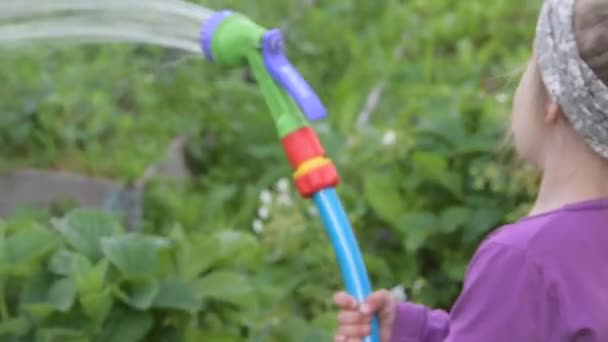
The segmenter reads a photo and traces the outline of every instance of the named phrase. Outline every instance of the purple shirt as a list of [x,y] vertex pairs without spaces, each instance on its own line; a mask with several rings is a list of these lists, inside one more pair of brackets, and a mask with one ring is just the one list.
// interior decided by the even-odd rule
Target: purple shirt
[[461,293],[450,313],[411,303],[400,303],[398,307],[391,342],[517,342],[521,341],[542,342],[601,342],[608,341],[608,198],[574,204],[540,215],[527,217],[514,224],[503,227],[490,235],[478,249],[469,266]]

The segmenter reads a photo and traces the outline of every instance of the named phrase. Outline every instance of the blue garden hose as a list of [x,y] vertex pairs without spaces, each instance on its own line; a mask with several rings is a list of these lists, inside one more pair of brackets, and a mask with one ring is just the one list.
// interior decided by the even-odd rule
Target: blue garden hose
[[[364,301],[371,292],[371,286],[368,278],[367,271],[350,223],[335,189],[329,188],[313,194],[313,201],[318,209],[328,235],[332,243],[342,274],[342,278],[348,293],[357,299],[360,303]],[[366,342],[380,342],[378,335],[373,335],[363,340]],[[378,322],[375,316],[372,322],[372,331],[378,332]]]

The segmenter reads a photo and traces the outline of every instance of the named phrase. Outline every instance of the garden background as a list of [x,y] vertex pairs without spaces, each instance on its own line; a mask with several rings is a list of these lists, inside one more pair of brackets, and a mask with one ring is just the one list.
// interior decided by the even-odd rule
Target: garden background
[[[342,287],[338,266],[320,221],[309,202],[298,199],[289,180],[290,171],[263,100],[246,69],[226,71],[200,59],[160,48],[117,45],[28,47],[0,51],[0,165],[5,172],[23,169],[63,171],[107,179],[142,191],[139,216],[129,221],[101,210],[78,209],[67,199],[47,209],[23,206],[0,224],[0,341],[331,341],[337,315],[331,296]],[[468,1],[446,0],[284,0],[233,1],[209,0],[200,3],[213,9],[230,8],[245,13],[263,26],[284,28],[288,41],[288,55],[328,106],[329,119],[315,126],[343,176],[339,192],[354,226],[374,287],[406,291],[409,300],[448,309],[458,293],[468,261],[480,241],[492,230],[525,214],[534,192],[536,176],[516,162],[505,140],[513,91],[530,53],[539,2],[522,0]],[[186,168],[176,173],[155,173],[151,167],[167,158],[167,145],[181,140],[168,159],[182,161]],[[121,202],[118,207],[128,214],[134,209]]]

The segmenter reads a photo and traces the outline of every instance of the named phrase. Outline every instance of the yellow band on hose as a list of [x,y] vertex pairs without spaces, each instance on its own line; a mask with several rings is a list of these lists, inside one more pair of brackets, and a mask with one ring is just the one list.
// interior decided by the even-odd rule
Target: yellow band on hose
[[323,157],[315,157],[304,162],[298,167],[293,176],[295,180],[296,179],[307,174],[308,173],[316,169],[323,167],[332,163],[330,159]]

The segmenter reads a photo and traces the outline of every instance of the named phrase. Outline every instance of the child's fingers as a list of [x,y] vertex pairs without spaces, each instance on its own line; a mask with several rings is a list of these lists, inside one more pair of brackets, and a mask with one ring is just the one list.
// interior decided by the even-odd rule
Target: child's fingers
[[340,335],[336,335],[334,338],[334,342],[347,342],[347,338],[344,336]]
[[334,303],[342,308],[342,309],[347,310],[355,310],[359,307],[357,300],[353,297],[342,291],[343,292],[339,292],[334,295]]
[[338,334],[348,338],[349,339],[361,339],[367,336],[371,333],[371,326],[368,324],[360,324],[358,325],[340,325],[338,330]]
[[369,324],[371,321],[371,316],[363,314],[357,311],[341,311],[338,315],[338,323],[348,325],[355,324]]
[[336,335],[334,338],[334,342],[360,342],[363,340],[359,338],[350,339],[344,336],[340,335]]
[[391,296],[389,291],[385,290],[381,290],[376,292],[375,292],[368,296],[365,301],[361,306],[360,311],[365,314],[371,314],[376,312],[382,309],[388,305],[391,300]]

